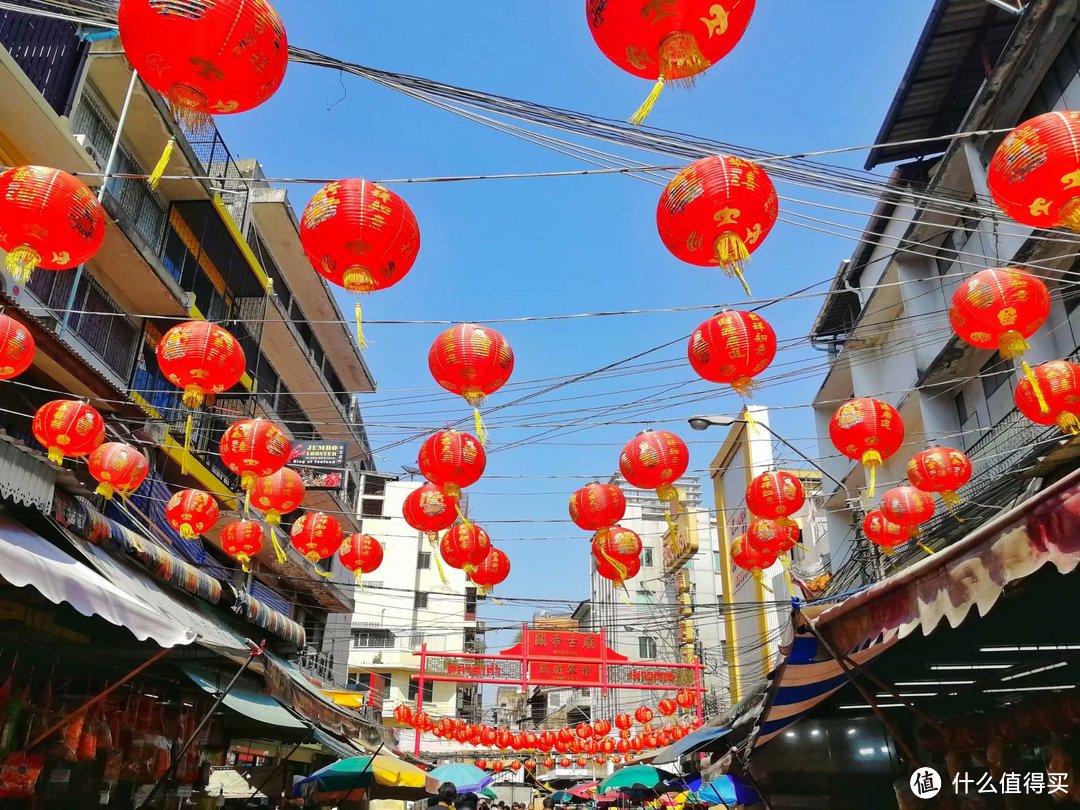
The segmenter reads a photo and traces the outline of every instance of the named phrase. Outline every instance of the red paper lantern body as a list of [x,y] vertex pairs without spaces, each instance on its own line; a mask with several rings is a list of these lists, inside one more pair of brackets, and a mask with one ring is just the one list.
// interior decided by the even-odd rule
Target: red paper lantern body
[[274,423],[264,419],[246,419],[235,422],[224,431],[220,444],[221,459],[227,468],[241,477],[241,488],[248,493],[252,491],[258,478],[269,476],[281,469],[288,460],[291,448],[289,440],[283,431]]
[[500,389],[510,379],[514,366],[514,355],[509,343],[501,334],[490,328],[474,324],[460,324],[445,331],[437,337],[430,347],[428,360],[430,372],[435,380],[441,387],[466,399],[469,405],[478,408],[486,397]]
[[89,455],[88,468],[93,478],[99,482],[96,492],[109,500],[116,493],[126,496],[138,489],[146,479],[149,471],[149,464],[145,456],[135,448],[127,444],[118,442],[109,442],[99,446]]
[[1041,425],[1057,425],[1063,432],[1075,435],[1080,434],[1080,365],[1065,360],[1056,360],[1033,367],[1032,373],[1038,384],[1041,399],[1047,406],[1045,411],[1041,408],[1040,398],[1028,378],[1020,380],[1015,392],[1015,401],[1019,409],[1029,420]]
[[264,532],[260,524],[254,521],[245,520],[228,524],[221,531],[221,542],[223,550],[239,562],[246,573],[250,573],[250,560],[262,551],[264,539]]
[[39,166],[20,166],[0,172],[0,248],[7,253],[6,269],[18,284],[26,284],[34,269],[57,270],[71,269],[90,260],[102,245],[105,234],[105,220],[104,211],[93,192],[79,179],[63,171]]
[[24,373],[32,363],[35,352],[35,343],[29,331],[25,325],[6,315],[0,313],[0,380],[12,379]]
[[954,293],[949,311],[950,322],[953,328],[965,342],[982,349],[998,350],[1004,359],[1016,358],[1030,349],[1027,341],[1048,319],[1051,305],[1049,291],[1043,282],[1026,271],[1018,268],[982,270],[962,283]]
[[696,705],[696,695],[694,691],[688,688],[681,688],[676,694],[676,702],[681,708],[688,709]]
[[669,717],[675,714],[678,708],[676,702],[670,698],[664,698],[659,701],[657,708],[660,714],[666,717]]
[[632,579],[638,575],[641,566],[640,558],[635,557],[624,560],[594,558],[597,572],[599,576],[613,582],[616,588],[621,587],[624,581]]
[[[593,723],[594,733],[598,736],[602,737],[610,733],[612,726],[611,722],[605,719],[601,719]],[[611,753],[609,750],[607,753]]]
[[510,570],[510,561],[506,554],[497,548],[492,547],[488,555],[471,576],[472,581],[484,591],[488,591],[505,580]]
[[152,88],[167,98],[175,118],[194,127],[205,126],[209,115],[245,112],[267,101],[282,83],[288,62],[288,42],[280,16],[266,0],[216,0],[212,2],[178,4],[151,0],[122,0],[118,12],[118,24],[125,52],[132,65]]
[[625,713],[621,713],[616,716],[614,722],[617,728],[623,731],[629,730],[633,725],[633,720],[629,714]]
[[593,482],[575,491],[571,496],[569,502],[569,514],[575,525],[586,531],[597,531],[614,526],[625,515],[626,501],[621,489],[615,485]]
[[411,491],[404,501],[402,510],[405,521],[412,528],[430,535],[435,535],[453,525],[457,518],[457,500],[447,494],[439,487],[432,484],[428,484]]
[[74,400],[54,400],[42,406],[36,411],[32,424],[32,431],[36,440],[47,449],[49,460],[56,464],[62,464],[65,457],[76,458],[88,455],[103,443],[104,437],[104,422],[98,411],[90,405]]
[[654,714],[652,710],[645,706],[640,706],[635,711],[634,716],[638,723],[644,725],[649,723],[654,719]]
[[745,535],[740,535],[732,540],[730,554],[732,563],[740,568],[751,572],[760,580],[763,571],[772,566],[776,561],[776,557],[754,547],[747,539]]
[[220,512],[216,500],[206,492],[188,489],[176,492],[170,499],[166,506],[166,517],[170,525],[185,539],[193,539],[211,530],[220,518]]
[[881,510],[871,510],[865,517],[863,523],[863,530],[869,540],[880,547],[886,556],[893,554],[896,546],[901,545],[909,540],[910,534],[906,528],[889,520]]
[[461,490],[477,482],[482,476],[486,466],[486,454],[480,441],[470,434],[452,430],[445,430],[430,436],[421,447],[418,458],[418,467],[428,481],[443,488],[446,493],[456,498],[461,498]]
[[604,533],[599,532],[593,537],[592,547],[593,555],[598,561],[607,562],[613,564],[618,563],[627,564],[636,559],[641,555],[643,547],[640,537],[633,531],[621,526],[614,526]]
[[412,715],[412,711],[410,707],[404,704],[399,704],[394,710],[393,715],[396,721],[405,725],[409,724]]
[[266,522],[274,526],[280,525],[282,515],[291,513],[301,506],[306,494],[306,489],[300,474],[288,467],[284,467],[269,476],[257,479],[251,493],[251,504],[265,514]]
[[850,400],[839,407],[831,421],[829,428],[832,444],[845,456],[861,462],[869,471],[869,496],[873,495],[876,470],[901,447],[904,437],[904,427],[899,413],[890,405],[880,400],[865,397]]
[[907,469],[908,478],[912,485],[925,492],[938,493],[947,506],[954,507],[961,501],[957,491],[971,480],[973,472],[972,463],[966,454],[956,449],[941,447],[933,447],[917,454],[909,461]]
[[479,565],[484,562],[492,548],[488,533],[482,528],[473,524],[458,523],[450,528],[443,537],[439,546],[442,559],[453,568],[463,569],[470,575],[475,573]]
[[1040,115],[1019,125],[1002,142],[989,165],[987,178],[991,195],[1004,212],[1018,222],[1033,227],[1047,229],[1062,226],[1076,231],[1080,229],[1080,152],[1080,113],[1061,111]]
[[787,471],[775,471],[760,474],[752,480],[746,491],[746,506],[756,516],[784,522],[789,522],[789,516],[799,511],[805,503],[805,492],[799,477]]
[[293,525],[290,535],[292,545],[313,564],[333,556],[343,544],[343,531],[337,520],[321,512],[304,514]]
[[730,385],[740,396],[747,397],[754,386],[754,378],[771,364],[777,352],[776,334],[766,320],[753,313],[728,311],[714,316],[699,326],[691,336],[688,345],[689,364],[699,376],[710,382]]
[[206,321],[191,321],[174,326],[165,333],[157,347],[156,353],[161,372],[170,382],[184,390],[182,403],[189,408],[196,408],[202,405],[206,395],[222,393],[236,385],[245,373],[246,359],[243,349],[233,335],[223,328]]
[[748,296],[751,292],[742,274],[749,256],[764,242],[778,219],[778,197],[772,182],[765,170],[754,162],[738,157],[719,155],[701,159],[684,168],[669,183],[659,200],[656,217],[661,239],[670,252],[682,261],[698,266],[720,266],[727,275],[739,278]]
[[377,570],[384,560],[384,551],[382,546],[376,538],[365,534],[352,534],[343,541],[338,552],[339,559],[345,568],[354,573],[358,582],[363,575],[372,573]]
[[622,450],[619,461],[621,474],[631,485],[640,489],[655,490],[661,500],[674,501],[679,497],[674,485],[685,473],[689,465],[689,451],[685,443],[676,435],[667,431],[644,431],[629,441]]
[[933,517],[935,509],[932,495],[912,486],[900,486],[888,490],[882,497],[881,511],[886,519],[909,530],[909,534],[918,534],[918,526]]
[[777,558],[786,554],[799,543],[800,531],[798,525],[792,521],[785,523],[763,518],[758,518],[751,522],[746,532],[746,542],[754,549],[769,557]]
[[584,740],[593,737],[593,730],[590,724],[581,723],[576,726],[575,731],[578,737]]

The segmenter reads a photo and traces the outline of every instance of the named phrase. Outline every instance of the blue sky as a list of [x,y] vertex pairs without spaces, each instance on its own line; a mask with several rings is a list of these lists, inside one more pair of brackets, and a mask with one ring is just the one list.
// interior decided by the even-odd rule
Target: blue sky
[[[396,288],[364,299],[367,319],[478,319],[741,302],[739,285],[714,271],[682,265],[664,249],[654,228],[658,187],[626,177],[608,176],[394,186],[415,210],[423,236],[419,261]],[[931,7],[931,0],[897,2],[761,0],[746,37],[729,57],[706,73],[692,92],[666,91],[649,121],[652,125],[785,154],[872,143]],[[346,0],[277,0],[291,43],[376,67],[610,117],[625,118],[649,92],[649,84],[620,71],[597,50],[585,25],[583,0],[381,3]],[[573,410],[565,420],[590,419],[588,410],[663,395],[665,386],[702,387],[685,363],[667,371],[567,387],[493,417],[488,477],[472,488],[472,514],[511,557],[513,570],[502,594],[578,600],[588,595],[588,536],[565,521],[568,493],[585,482],[556,476],[611,474],[623,442],[649,426],[672,428],[691,441],[692,469],[705,469],[722,434],[694,434],[682,421],[693,412],[737,412],[740,400],[722,389],[710,403],[659,405],[654,422],[598,427],[501,452],[499,446],[540,432],[528,427],[552,411]],[[293,64],[280,92],[258,111],[218,121],[234,154],[258,157],[270,177],[364,177],[368,179],[552,171],[584,168],[573,159],[479,126],[352,76]],[[500,325],[516,351],[515,382],[587,371],[689,333],[708,314],[701,312]],[[440,326],[368,326],[368,358],[381,392],[362,401],[375,449],[409,435],[386,425],[439,425],[469,414],[463,403],[448,395],[401,407],[388,403],[406,391],[431,397],[440,392],[427,372],[426,352]],[[756,297],[781,295],[832,276],[855,242],[779,223],[750,266],[749,279]],[[807,335],[821,299],[782,303],[765,311],[781,339]],[[772,406],[807,405],[821,380],[818,376],[768,388],[754,402]],[[805,408],[774,412],[773,426],[793,439],[813,436],[811,413]],[[419,441],[377,454],[379,469],[393,472],[414,461]],[[487,606],[489,621],[530,615],[533,609]],[[300,211],[315,186],[291,186],[293,205]],[[682,343],[647,359],[685,359]],[[819,364],[823,357],[808,350],[781,357]],[[861,166],[865,152],[834,159],[836,165]],[[838,198],[833,203],[869,210],[869,202]],[[623,152],[633,159],[665,164],[666,158]],[[508,391],[490,398],[494,406],[520,393]],[[812,193],[781,186],[779,192],[807,198]]]

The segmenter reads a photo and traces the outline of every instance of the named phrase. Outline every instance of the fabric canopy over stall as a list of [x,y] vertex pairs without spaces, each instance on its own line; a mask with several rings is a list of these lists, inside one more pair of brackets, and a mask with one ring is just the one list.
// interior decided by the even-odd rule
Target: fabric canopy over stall
[[[260,691],[256,685],[251,682],[242,680],[235,685],[223,699],[224,705],[243,717],[250,719],[269,726],[274,726],[282,729],[309,730],[308,724],[295,716],[274,699]],[[211,695],[217,696],[229,680],[228,675],[194,664],[183,664],[182,669],[191,680]]]

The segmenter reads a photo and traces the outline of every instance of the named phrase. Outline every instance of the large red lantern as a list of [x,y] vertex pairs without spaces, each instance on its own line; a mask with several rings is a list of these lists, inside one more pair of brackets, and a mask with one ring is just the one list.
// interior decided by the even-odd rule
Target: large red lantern
[[746,535],[739,535],[731,541],[730,555],[731,561],[735,566],[752,573],[759,582],[763,581],[763,572],[776,563],[776,557],[764,551],[754,547],[747,539]]
[[493,546],[488,555],[471,576],[472,581],[480,588],[481,592],[486,593],[505,580],[510,572],[510,561],[506,554]]
[[402,510],[405,521],[409,526],[430,536],[449,528],[456,521],[458,514],[457,499],[447,494],[439,487],[428,483],[412,491],[404,500]]
[[125,443],[117,442],[108,442],[97,447],[88,457],[88,469],[93,478],[99,482],[96,493],[110,500],[116,492],[124,497],[137,490],[145,480],[149,472],[149,463],[145,456],[135,448]]
[[680,688],[676,694],[676,702],[681,708],[688,709],[696,705],[696,693],[692,690],[688,688]]
[[639,536],[631,530],[621,526],[614,526],[602,535],[599,531],[593,538],[592,549],[594,557],[599,561],[627,563],[638,558],[642,554],[643,545]]
[[624,582],[637,576],[641,566],[640,558],[634,557],[623,560],[611,557],[607,559],[598,558],[594,556],[596,571],[599,576],[612,582],[616,588],[623,587]]
[[422,446],[418,458],[418,467],[428,481],[443,488],[446,493],[456,498],[461,498],[461,490],[477,482],[483,474],[486,464],[486,454],[479,440],[467,433],[451,430],[443,430],[429,437]]
[[18,284],[25,284],[35,269],[64,270],[76,267],[90,260],[102,245],[105,234],[105,218],[103,209],[97,198],[81,180],[63,171],[39,166],[20,166],[0,173],[0,248],[7,253],[6,270]]
[[258,478],[269,476],[281,469],[288,460],[291,447],[286,435],[274,422],[258,418],[241,420],[233,423],[224,431],[220,443],[221,459],[225,466],[241,478],[241,488],[250,495]]
[[222,393],[236,385],[244,375],[246,367],[245,353],[236,338],[225,329],[206,321],[191,321],[175,325],[163,335],[156,350],[160,371],[170,382],[184,390],[182,403],[189,408],[196,408],[202,405],[206,395]]
[[99,412],[88,404],[73,400],[54,400],[42,406],[36,411],[32,423],[32,431],[36,440],[47,449],[49,460],[56,464],[62,464],[65,457],[76,458],[88,455],[104,442],[104,422]]
[[267,0],[218,0],[195,3],[162,2],[158,0],[121,0],[118,11],[118,25],[125,52],[134,69],[156,91],[167,98],[174,118],[198,130],[207,125],[210,115],[245,112],[267,101],[281,85],[288,65],[288,42],[281,19]]
[[629,730],[633,725],[633,720],[629,714],[625,713],[619,713],[614,719],[614,723],[617,728],[623,731]]
[[761,474],[755,477],[747,488],[745,498],[747,507],[754,516],[775,520],[784,523],[791,523],[790,516],[800,510],[805,502],[805,493],[801,480],[792,473],[781,470]]
[[444,534],[439,546],[442,559],[453,568],[462,569],[468,574],[473,575],[478,567],[487,557],[491,549],[491,543],[488,533],[482,528],[473,524],[457,523]]
[[575,732],[579,738],[583,740],[590,739],[593,735],[593,730],[591,725],[586,723],[580,723],[575,727]]
[[575,491],[571,496],[569,502],[569,514],[575,525],[584,530],[604,533],[624,517],[626,506],[625,496],[616,485],[593,482]]
[[843,455],[861,462],[869,472],[868,496],[873,497],[876,470],[902,446],[904,437],[904,426],[900,416],[894,407],[880,400],[865,397],[848,400],[837,409],[830,423],[829,430],[832,443]]
[[907,529],[911,535],[918,535],[918,526],[932,518],[935,510],[933,495],[911,486],[899,486],[886,491],[882,498],[881,512],[886,519]]
[[514,354],[508,341],[499,332],[484,326],[466,323],[451,327],[438,336],[430,347],[428,361],[430,372],[437,383],[445,389],[461,396],[474,408],[477,434],[482,443],[486,438],[478,410],[486,397],[500,389],[510,379],[514,366]]
[[685,473],[689,465],[689,451],[685,443],[676,435],[667,431],[651,431],[647,430],[637,435],[625,445],[620,455],[619,463],[621,474],[633,486],[640,489],[655,490],[659,499],[667,501],[677,501],[678,493],[674,485]]
[[412,715],[412,710],[407,704],[400,704],[394,709],[393,716],[396,721],[404,725],[409,725]]
[[0,380],[6,380],[14,378],[25,372],[32,363],[35,352],[35,342],[26,326],[18,321],[0,312]]
[[[1025,378],[1020,381],[1015,391],[1015,401],[1018,408],[1029,420],[1041,425],[1057,425],[1063,432],[1075,435],[1080,434],[1080,365],[1064,360],[1055,360],[1032,368],[1032,374],[1037,383],[1038,394],[1030,379]],[[1047,408],[1041,407],[1044,402]]]
[[211,530],[220,518],[220,512],[216,500],[206,492],[188,489],[176,492],[170,499],[166,506],[166,518],[170,525],[185,539],[193,539]]
[[338,552],[340,562],[345,568],[353,573],[357,583],[361,582],[363,575],[372,573],[377,570],[383,561],[384,555],[383,547],[376,538],[366,534],[352,534],[344,540]]
[[282,515],[291,513],[301,507],[306,494],[306,488],[302,478],[295,470],[283,466],[280,470],[268,476],[257,479],[251,493],[251,504],[265,515],[266,522],[273,526],[280,525]]
[[610,733],[612,729],[611,721],[604,719],[593,722],[594,733],[598,736],[604,736]]
[[748,525],[746,536],[746,542],[752,547],[768,556],[776,558],[784,556],[799,543],[800,531],[798,526],[793,520],[785,523],[764,518],[757,518]]
[[609,737],[601,737],[599,744],[599,749],[601,753],[609,755],[615,753],[615,741]]
[[1001,143],[988,168],[987,181],[992,197],[1005,213],[1018,222],[1035,228],[1048,229],[1062,226],[1080,232],[1080,112],[1056,111],[1040,115],[1019,125]]
[[756,314],[738,311],[728,311],[717,314],[703,323],[692,333],[688,345],[688,354],[690,365],[698,375],[707,381],[731,386],[740,396],[748,397],[755,383],[754,378],[768,367],[776,356],[777,342],[775,333],[767,321]]
[[770,178],[763,168],[752,161],[732,156],[718,155],[701,159],[687,166],[672,179],[660,197],[656,217],[661,239],[672,254],[683,261],[696,266],[719,266],[727,275],[738,278],[748,296],[750,290],[743,273],[749,257],[764,241],[778,219],[778,197]]
[[641,124],[654,106],[665,84],[673,82],[681,86],[692,87],[696,77],[729,53],[743,36],[754,10],[754,0],[730,0],[721,5],[709,0],[669,0],[640,3],[613,3],[606,0],[586,0],[586,17],[590,31],[599,49],[620,68],[636,76],[656,81],[653,91],[630,119],[632,123]]
[[259,523],[249,520],[230,523],[223,527],[221,534],[221,542],[223,550],[238,561],[246,574],[251,572],[250,562],[263,549],[264,532],[262,527]]
[[666,717],[669,717],[675,714],[678,709],[678,706],[674,700],[670,698],[664,698],[659,701],[657,708],[660,714]]
[[970,481],[973,471],[971,460],[963,451],[944,447],[932,447],[915,455],[908,463],[907,472],[909,480],[913,486],[925,492],[938,493],[948,508],[954,507],[962,500],[956,491]]
[[880,509],[867,512],[863,522],[863,530],[869,540],[881,548],[883,553],[888,556],[893,554],[896,546],[904,544],[910,539],[910,533],[906,528],[889,520]]
[[293,524],[290,534],[292,545],[313,564],[333,556],[343,544],[343,530],[336,519],[321,512],[304,514]]

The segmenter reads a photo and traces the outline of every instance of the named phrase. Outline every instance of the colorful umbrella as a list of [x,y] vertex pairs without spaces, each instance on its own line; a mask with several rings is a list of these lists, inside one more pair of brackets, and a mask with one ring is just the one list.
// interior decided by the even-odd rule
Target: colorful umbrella
[[700,779],[687,784],[693,792],[691,796],[696,796],[701,803],[712,805],[721,805],[727,807],[734,807],[738,805],[750,805],[758,803],[760,799],[755,789],[745,781],[734,776],[728,775],[721,775],[702,787]]
[[439,784],[450,782],[454,784],[459,793],[478,793],[494,781],[494,776],[471,764],[457,763],[447,763],[433,769],[430,774]]
[[600,783],[598,787],[598,793],[603,794],[615,791],[637,791],[662,792],[666,787],[666,782],[674,778],[672,774],[650,765],[633,765],[616,771]]
[[353,757],[341,760],[323,768],[297,783],[295,795],[311,798],[318,802],[358,801],[362,798],[412,800],[422,799],[437,792],[439,782],[423,771],[395,757],[383,755]]
[[479,796],[493,800],[498,800],[498,796],[494,790],[490,788],[485,788],[479,792]]
[[567,791],[570,795],[580,799],[591,800],[596,793],[599,782],[595,781],[590,781],[571,787]]

